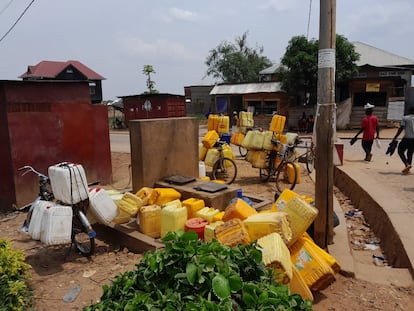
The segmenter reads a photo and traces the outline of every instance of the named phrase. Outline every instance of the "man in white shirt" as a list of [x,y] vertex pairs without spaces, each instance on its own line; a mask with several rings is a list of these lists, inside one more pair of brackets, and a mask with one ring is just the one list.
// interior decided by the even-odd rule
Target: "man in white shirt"
[[397,132],[393,139],[394,142],[404,129],[404,135],[401,141],[398,146],[398,153],[401,159],[405,166],[405,168],[401,171],[405,175],[409,173],[412,166],[412,161],[414,150],[414,107],[410,107],[407,115],[403,116],[400,126]]

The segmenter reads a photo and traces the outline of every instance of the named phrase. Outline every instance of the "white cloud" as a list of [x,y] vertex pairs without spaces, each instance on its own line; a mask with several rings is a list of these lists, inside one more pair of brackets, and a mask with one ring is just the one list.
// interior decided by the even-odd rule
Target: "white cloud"
[[[297,7],[298,7],[298,1],[296,0],[268,0],[265,4],[261,5],[261,9],[268,10],[273,10],[279,12],[280,12],[293,9]],[[302,1],[302,6],[304,2],[305,1]]]
[[177,8],[174,7],[169,10],[169,15],[175,20],[185,21],[188,22],[192,22],[196,21],[197,17],[197,14],[190,11]]
[[185,45],[181,44],[180,42],[172,41],[164,39],[158,39],[151,42],[145,41],[139,38],[134,37],[130,37],[123,40],[121,46],[127,54],[134,56],[138,56],[142,58],[147,60],[166,59],[182,61],[200,61],[200,58],[187,49]]
[[174,7],[170,8],[167,12],[163,11],[153,11],[152,14],[153,17],[167,23],[171,23],[176,21],[183,22],[196,22],[198,17],[197,13],[189,11],[190,10],[185,10]]

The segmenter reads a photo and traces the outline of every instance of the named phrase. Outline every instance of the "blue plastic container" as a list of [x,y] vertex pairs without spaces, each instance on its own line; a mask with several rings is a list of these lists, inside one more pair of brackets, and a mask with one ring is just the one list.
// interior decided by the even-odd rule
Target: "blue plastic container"
[[229,201],[229,205],[233,203],[237,198],[239,198],[243,200],[251,206],[253,206],[253,202],[248,198],[244,196],[243,195],[242,189],[238,189],[237,192],[237,197],[234,198]]
[[231,136],[231,134],[229,133],[223,133],[220,140],[223,141],[224,141],[229,144],[230,144]]

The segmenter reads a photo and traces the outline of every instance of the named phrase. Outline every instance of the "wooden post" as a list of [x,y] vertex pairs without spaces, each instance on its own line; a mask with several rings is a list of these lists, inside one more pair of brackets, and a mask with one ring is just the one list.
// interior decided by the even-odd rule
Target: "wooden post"
[[318,216],[314,224],[314,240],[320,247],[324,248],[333,243],[333,138],[335,131],[334,113],[335,105],[335,61],[336,29],[335,25],[336,17],[336,0],[320,0],[320,21],[319,42],[318,65],[318,102],[316,124],[316,156],[315,163],[316,169],[315,202],[319,212]]

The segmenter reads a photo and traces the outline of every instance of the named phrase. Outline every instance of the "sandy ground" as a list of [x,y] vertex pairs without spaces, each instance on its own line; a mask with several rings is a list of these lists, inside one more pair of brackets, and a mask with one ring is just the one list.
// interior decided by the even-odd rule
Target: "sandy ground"
[[[67,246],[47,247],[38,242],[33,240],[19,229],[26,214],[17,212],[0,217],[0,224],[1,236],[9,238],[12,242],[14,247],[25,251],[28,264],[32,266],[31,273],[32,277],[31,282],[36,304],[35,309],[39,311],[46,310],[79,310],[93,302],[97,301],[102,293],[102,286],[109,283],[111,279],[118,274],[133,269],[142,255],[133,253],[119,245],[108,244],[102,237],[98,237],[96,253],[88,259],[77,254]],[[337,274],[336,281],[323,291],[314,294],[314,310],[414,310],[414,287],[399,287],[392,284],[384,285],[356,279]],[[235,185],[241,187],[245,193],[251,193],[272,200],[275,193],[271,183],[260,183],[258,175],[258,169],[252,168],[248,162],[239,157],[236,160],[239,172]],[[113,184],[105,186],[120,189],[127,189],[131,187],[130,164],[130,155],[126,153],[112,153],[113,171]],[[301,178],[301,183],[294,189],[297,193],[314,197],[314,184],[303,168]],[[336,195],[339,199],[345,212],[353,209],[352,203],[340,193],[336,191]],[[63,297],[73,289],[81,287],[79,294],[73,302],[64,302]],[[360,255],[362,261],[369,261],[371,257],[361,250]],[[391,269],[385,266],[381,269]]]

